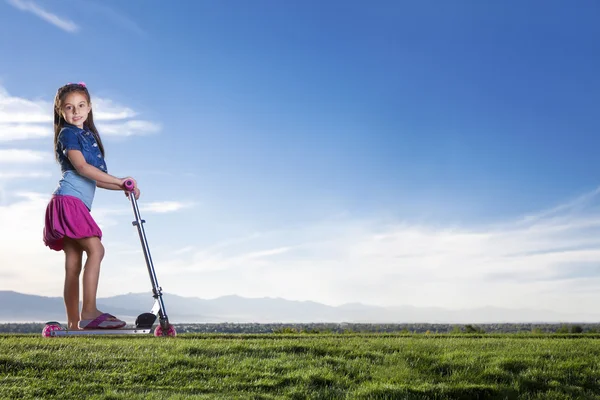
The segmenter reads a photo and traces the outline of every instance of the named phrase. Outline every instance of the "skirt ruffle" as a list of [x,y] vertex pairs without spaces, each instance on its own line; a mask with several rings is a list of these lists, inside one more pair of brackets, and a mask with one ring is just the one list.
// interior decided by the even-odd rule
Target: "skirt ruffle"
[[67,237],[74,239],[79,239],[89,237],[97,237],[102,238],[102,232],[84,203],[76,197],[67,195],[54,195],[48,203],[45,216],[45,224],[43,232],[43,240],[46,246],[57,251],[62,251],[64,247],[64,238]]

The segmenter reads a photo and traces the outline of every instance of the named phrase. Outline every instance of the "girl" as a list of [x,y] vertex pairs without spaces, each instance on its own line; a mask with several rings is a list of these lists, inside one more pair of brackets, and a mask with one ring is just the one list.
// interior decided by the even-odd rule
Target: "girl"
[[[62,177],[47,206],[43,236],[44,244],[55,251],[65,251],[65,269],[64,296],[69,330],[90,329],[111,329],[124,327],[126,323],[109,314],[97,310],[96,297],[101,262],[104,255],[104,248],[101,242],[102,232],[90,214],[96,187],[113,190],[125,190],[124,183],[127,179],[132,179],[135,185],[133,193],[139,199],[140,192],[133,178],[118,178],[108,174],[104,158],[105,154],[103,145],[93,120],[91,99],[86,85],[82,82],[77,84],[68,84],[59,88],[54,101],[54,148],[56,158],[61,167]],[[79,279],[82,268],[82,260],[83,252],[87,253],[83,276],[83,301],[80,315],[79,311]]]

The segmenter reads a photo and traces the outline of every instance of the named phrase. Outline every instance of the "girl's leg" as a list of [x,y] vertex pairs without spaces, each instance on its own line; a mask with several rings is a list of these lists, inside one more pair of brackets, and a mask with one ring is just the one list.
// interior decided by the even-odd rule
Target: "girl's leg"
[[67,315],[68,330],[78,330],[79,314],[79,279],[82,266],[82,256],[83,250],[76,241],[67,237],[64,238],[65,268],[64,297]]
[[87,320],[94,319],[103,313],[97,310],[96,299],[100,270],[101,262],[104,256],[104,247],[98,237],[90,237],[77,240],[79,244],[87,254],[87,258],[85,263],[83,277],[83,301],[81,313],[81,320]]

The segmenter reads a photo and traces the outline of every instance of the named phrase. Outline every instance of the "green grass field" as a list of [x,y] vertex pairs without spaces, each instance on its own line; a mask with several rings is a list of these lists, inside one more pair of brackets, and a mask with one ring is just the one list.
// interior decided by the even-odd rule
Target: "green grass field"
[[39,335],[0,335],[0,399],[274,399],[600,399],[600,339],[596,337],[503,335],[472,337],[456,337],[448,335],[379,335],[375,334],[303,335],[209,335],[187,334],[174,338],[134,337],[73,337],[43,338]]

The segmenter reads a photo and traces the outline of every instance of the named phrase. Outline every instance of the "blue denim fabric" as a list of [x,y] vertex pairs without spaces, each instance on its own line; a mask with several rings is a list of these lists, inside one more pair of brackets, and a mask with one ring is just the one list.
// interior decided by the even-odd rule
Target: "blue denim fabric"
[[75,149],[81,151],[87,163],[107,173],[106,165],[94,136],[90,130],[82,129],[66,123],[59,134],[57,147],[55,150],[58,156],[59,163],[61,166],[61,172],[75,169],[67,157],[67,150]]
[[106,164],[92,132],[86,129],[81,129],[73,125],[66,124],[60,132],[58,138],[58,142],[55,150],[57,154],[59,163],[61,168],[62,176],[53,194],[58,195],[69,195],[77,197],[83,201],[87,208],[91,211],[96,185],[95,181],[79,175],[67,156],[67,150],[77,150],[81,151],[87,163],[107,173]]

